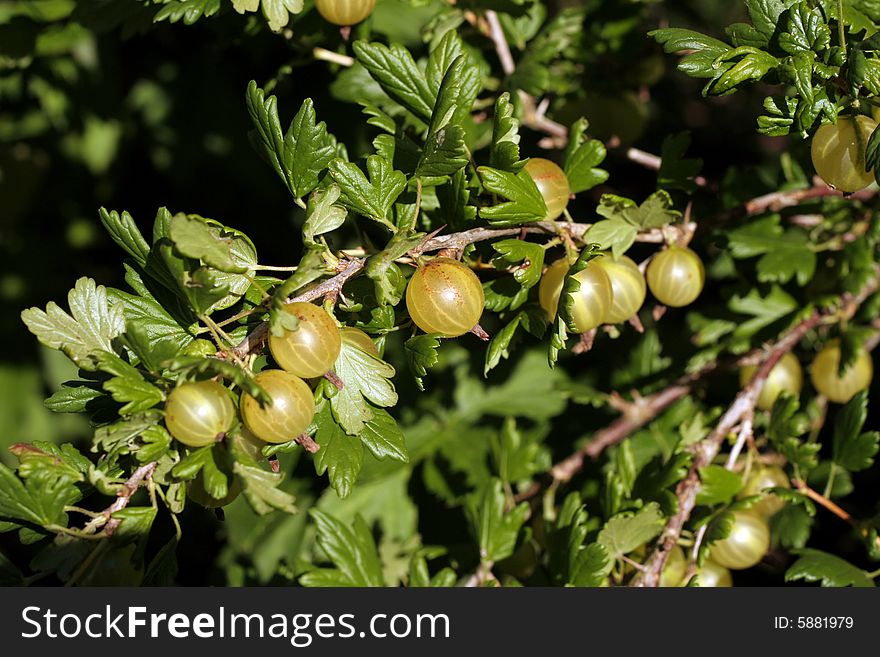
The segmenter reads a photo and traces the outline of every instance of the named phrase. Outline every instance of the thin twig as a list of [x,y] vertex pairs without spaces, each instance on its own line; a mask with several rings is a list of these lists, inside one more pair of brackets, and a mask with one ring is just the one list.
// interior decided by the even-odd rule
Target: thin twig
[[97,516],[84,526],[82,533],[87,534],[93,534],[103,526],[102,534],[107,537],[111,537],[122,521],[112,517],[114,513],[123,509],[129,504],[131,498],[143,482],[151,477],[158,464],[154,461],[140,467],[125,481],[117,495],[117,499]]

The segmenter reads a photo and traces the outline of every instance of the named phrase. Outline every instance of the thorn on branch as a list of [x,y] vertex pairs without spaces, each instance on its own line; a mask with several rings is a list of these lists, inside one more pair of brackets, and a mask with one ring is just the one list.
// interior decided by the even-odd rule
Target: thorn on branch
[[320,445],[314,441],[308,433],[303,433],[295,439],[295,442],[303,447],[305,451],[311,454],[317,453],[320,449]]
[[484,341],[488,341],[490,339],[490,335],[483,329],[479,323],[472,327],[469,332],[475,335],[480,339]]
[[579,335],[578,341],[572,348],[572,353],[579,355],[587,352],[591,350],[597,333],[597,329],[592,329]]
[[335,386],[337,390],[344,390],[344,383],[341,378],[332,371],[328,371],[322,376]]

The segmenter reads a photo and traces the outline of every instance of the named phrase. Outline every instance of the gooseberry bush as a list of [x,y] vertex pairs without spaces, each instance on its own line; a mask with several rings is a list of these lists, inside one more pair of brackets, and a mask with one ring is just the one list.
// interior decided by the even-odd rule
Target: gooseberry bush
[[[277,211],[202,215],[194,192],[183,207],[151,187],[154,217],[122,200],[96,214],[116,253],[95,274],[77,279],[64,302],[26,308],[20,317],[38,342],[67,356],[76,372],[44,401],[49,411],[88,417],[88,441],[50,435],[9,447],[18,463],[0,466],[0,526],[4,583],[141,584],[203,583],[326,586],[724,586],[808,581],[830,586],[874,586],[880,559],[877,452],[880,435],[871,429],[872,350],[880,339],[877,197],[880,163],[880,4],[871,0],[745,0],[744,5],[600,0],[563,4],[533,0],[318,0],[314,5],[290,0],[145,0],[141,2],[52,3],[54,11],[36,16],[18,1],[0,12],[0,27],[29,30],[34,38],[0,60],[12,113],[1,126],[19,141],[52,139],[94,100],[70,91],[83,85],[84,45],[160,35],[154,45],[208,33],[213,50],[259,52],[260,68],[235,91],[239,111],[212,112],[211,86],[181,85],[160,109],[144,96],[127,138],[145,126],[166,149],[185,148],[164,137],[193,95],[205,94],[203,115],[235,139],[247,133],[252,146],[241,169],[274,184]],[[67,138],[60,149],[109,179],[125,173],[87,154],[108,132]],[[207,205],[256,194],[247,186],[211,183],[196,186]],[[760,145],[734,163],[719,146],[727,138]],[[194,172],[225,154],[193,148],[188,163]],[[34,122],[31,93],[37,97],[52,121]]]

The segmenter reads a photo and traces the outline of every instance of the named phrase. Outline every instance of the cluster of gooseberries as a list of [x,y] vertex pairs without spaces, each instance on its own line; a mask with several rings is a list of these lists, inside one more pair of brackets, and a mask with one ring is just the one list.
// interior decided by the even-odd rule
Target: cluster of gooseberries
[[866,167],[866,145],[877,124],[872,118],[863,115],[838,117],[836,123],[821,126],[814,135],[811,147],[811,158],[817,174],[830,186],[844,193],[853,193],[868,187],[874,180],[874,172]]
[[[284,330],[281,335],[270,335],[268,348],[280,369],[263,369],[253,379],[270,396],[271,404],[263,404],[245,391],[240,395],[238,410],[243,426],[239,434],[243,448],[256,457],[264,443],[285,443],[298,437],[309,428],[315,413],[314,395],[306,380],[322,376],[330,370],[339,356],[343,340],[378,357],[378,350],[368,335],[359,329],[347,327],[340,330],[331,316],[323,309],[310,303],[296,302],[285,305],[283,311],[296,319],[296,330]],[[175,439],[188,446],[198,448],[223,440],[237,422],[236,411],[230,390],[213,379],[179,384],[169,395],[165,407],[165,425]],[[198,476],[190,485],[190,498],[205,506],[222,506],[233,500],[240,490],[240,483],[234,480],[225,499],[218,500],[209,496]]]
[[[836,403],[846,403],[860,391],[865,389],[870,385],[873,374],[873,363],[869,353],[861,348],[856,354],[855,361],[840,375],[839,370],[841,355],[839,340],[830,340],[815,357],[810,368],[811,380],[815,389],[829,400]],[[771,370],[766,379],[757,402],[757,407],[764,410],[771,410],[777,398],[783,393],[796,397],[800,394],[803,383],[803,373],[800,363],[793,354],[787,352]],[[740,371],[740,385],[748,384],[758,368],[753,365],[744,367]]]
[[[645,300],[647,288],[662,304],[673,307],[681,307],[692,303],[699,295],[704,285],[705,273],[702,262],[695,252],[686,247],[670,246],[654,256],[647,268],[647,280],[633,260],[625,256],[615,258],[609,255],[603,255],[587,263],[586,267],[572,276],[581,284],[579,290],[572,294],[572,323],[577,332],[584,333],[604,324],[620,323],[635,315]],[[546,220],[555,220],[565,209],[571,193],[564,171],[551,161],[541,158],[531,158],[525,167],[541,193],[547,208]],[[568,258],[562,258],[550,264],[539,283],[539,302],[551,320],[555,317],[563,285],[572,263]]]
[[[784,471],[777,466],[760,466],[751,471],[740,494],[741,498],[759,496],[758,500],[745,511],[735,511],[731,532],[726,538],[716,542],[710,547],[708,556],[696,571],[698,585],[702,587],[731,587],[733,583],[731,571],[751,568],[759,563],[770,548],[770,532],[768,520],[784,506],[784,501],[768,489],[789,487],[790,483]],[[670,552],[660,578],[660,586],[671,587],[686,585],[687,560],[681,547],[675,546]]]

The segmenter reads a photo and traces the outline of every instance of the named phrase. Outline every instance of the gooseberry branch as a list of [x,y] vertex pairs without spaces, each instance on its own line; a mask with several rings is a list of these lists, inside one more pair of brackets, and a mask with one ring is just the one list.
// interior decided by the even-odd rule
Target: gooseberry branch
[[707,437],[694,446],[693,451],[695,456],[687,475],[677,486],[676,493],[678,511],[669,518],[647,562],[645,571],[637,574],[630,585],[637,587],[656,587],[670,551],[676,544],[696,504],[696,498],[701,486],[699,470],[713,462],[727,436],[748,414],[753,412],[762,388],[770,372],[780,359],[800,342],[807,333],[825,320],[834,318],[839,321],[851,317],[862,303],[880,287],[880,274],[876,270],[874,276],[856,296],[845,294],[840,299],[840,303],[824,311],[814,311],[782,336],[766,353],[754,377],[738,394],[733,402]]

